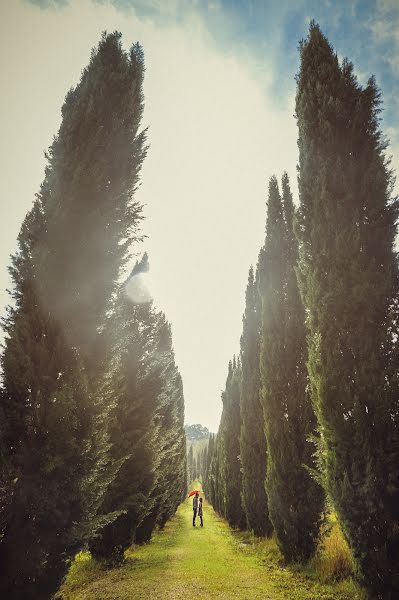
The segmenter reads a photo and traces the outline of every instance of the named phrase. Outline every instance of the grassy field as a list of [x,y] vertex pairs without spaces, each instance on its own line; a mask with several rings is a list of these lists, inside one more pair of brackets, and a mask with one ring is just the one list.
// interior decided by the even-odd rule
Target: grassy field
[[[93,600],[186,599],[194,594],[196,600],[237,598],[248,600],[252,599],[273,600],[359,600],[364,598],[358,587],[348,578],[338,583],[322,583],[318,569],[321,563],[321,572],[326,571],[326,566],[320,557],[304,571],[297,568],[285,568],[275,541],[254,539],[250,534],[235,532],[216,514],[210,506],[204,503],[204,528],[192,526],[191,500],[187,500],[167,524],[163,531],[157,532],[150,543],[141,547],[132,547],[126,554],[126,562],[122,567],[110,570],[93,560],[88,553],[81,553],[75,560],[57,598],[64,600]],[[328,571],[321,579],[328,579]]]

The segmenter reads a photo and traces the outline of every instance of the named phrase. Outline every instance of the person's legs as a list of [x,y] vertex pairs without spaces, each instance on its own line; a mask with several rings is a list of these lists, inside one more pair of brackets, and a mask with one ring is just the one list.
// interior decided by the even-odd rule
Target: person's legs
[[201,514],[200,519],[200,524],[202,528],[203,526],[203,518]]
[[193,508],[193,526],[196,526],[195,521],[197,514],[197,510]]

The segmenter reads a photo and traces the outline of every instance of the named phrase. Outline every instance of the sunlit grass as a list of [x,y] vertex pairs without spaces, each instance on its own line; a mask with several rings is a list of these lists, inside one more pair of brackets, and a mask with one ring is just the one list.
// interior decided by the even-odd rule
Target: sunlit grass
[[320,543],[318,551],[312,562],[314,568],[320,580],[324,582],[341,581],[352,577],[354,573],[354,566],[352,553],[333,514],[327,526],[327,530]]
[[[365,597],[350,577],[338,582],[334,581],[342,556],[341,532],[333,526],[320,547],[318,556],[305,568],[301,566],[286,567],[275,539],[256,538],[249,532],[234,531],[204,502],[204,528],[192,527],[191,498],[183,504],[162,531],[157,532],[150,543],[140,547],[133,546],[126,553],[126,563],[117,569],[108,569],[91,558],[89,553],[81,553],[77,555],[58,597],[64,600],[149,600],[157,598],[176,600],[194,595],[196,600],[240,598],[244,600],[360,600]],[[344,573],[340,567],[340,576]]]

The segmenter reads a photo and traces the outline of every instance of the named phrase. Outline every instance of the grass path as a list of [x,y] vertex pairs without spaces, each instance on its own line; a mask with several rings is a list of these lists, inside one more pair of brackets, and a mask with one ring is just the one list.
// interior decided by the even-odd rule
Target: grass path
[[333,585],[323,585],[302,573],[283,567],[277,547],[273,540],[265,540],[252,545],[250,535],[234,532],[204,501],[204,528],[192,526],[191,500],[187,500],[161,532],[156,533],[150,543],[141,547],[133,547],[126,553],[127,561],[122,567],[110,570],[91,559],[88,553],[79,555],[72,566],[69,574],[57,597],[66,600],[119,600],[186,599],[194,594],[196,600],[221,599],[304,600],[356,600],[361,598],[351,582]]

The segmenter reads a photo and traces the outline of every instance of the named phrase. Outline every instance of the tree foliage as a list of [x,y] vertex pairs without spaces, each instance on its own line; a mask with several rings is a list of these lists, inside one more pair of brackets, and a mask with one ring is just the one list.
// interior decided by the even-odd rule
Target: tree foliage
[[140,130],[143,107],[142,85],[144,70],[143,51],[136,43],[128,53],[122,50],[120,33],[104,34],[77,86],[68,93],[63,106],[61,127],[47,155],[45,178],[35,202],[22,225],[10,271],[14,284],[12,305],[5,320],[6,338],[2,355],[3,382],[0,407],[1,498],[0,523],[1,597],[45,600],[55,592],[71,558],[87,541],[107,538],[107,552],[121,552],[131,540],[137,525],[155,511],[154,524],[162,524],[177,506],[185,489],[185,441],[183,429],[183,396],[181,379],[174,361],[170,328],[162,314],[157,314],[148,306],[130,307],[120,291],[120,280],[130,256],[131,244],[138,241],[142,207],[134,198],[146,149],[146,132]]
[[241,503],[241,471],[239,438],[240,432],[240,396],[241,366],[234,356],[234,361],[230,361],[225,389],[222,393],[223,407],[219,429],[216,441],[216,447],[212,457],[211,470],[207,479],[212,481],[210,497],[216,510],[222,514],[232,526],[245,528],[245,516]]
[[312,22],[308,37],[301,45],[301,62],[296,100],[299,134],[299,176],[300,208],[297,228],[300,256],[299,276],[301,292],[308,316],[309,370],[313,405],[319,422],[324,487],[333,504],[353,552],[360,576],[375,597],[394,598],[399,594],[397,568],[399,555],[398,420],[398,392],[393,359],[396,355],[393,314],[398,292],[397,258],[393,249],[396,230],[397,205],[392,196],[392,177],[384,153],[386,145],[379,127],[380,94],[372,77],[363,89],[356,80],[352,64],[345,60],[340,64],[335,53],[317,25]]
[[254,276],[253,267],[250,268],[246,293],[246,304],[243,319],[243,332],[241,338],[241,352],[242,374],[240,401],[240,416],[241,420],[240,437],[240,451],[242,475],[242,503],[246,518],[247,527],[257,535],[271,535],[272,527],[269,517],[267,498],[265,486],[267,453],[263,411],[260,399],[260,345],[261,323],[261,299],[258,287],[258,282]]
[[315,552],[319,531],[323,506],[323,491],[310,475],[309,470],[315,468],[313,456],[315,448],[308,438],[315,433],[316,420],[309,397],[306,364],[307,353],[306,344],[305,315],[298,288],[295,271],[298,255],[298,251],[293,229],[293,217],[294,209],[287,174],[282,179],[283,199],[280,194],[276,178],[272,176],[269,186],[266,238],[259,268],[261,273],[262,319],[261,362],[262,386],[261,398],[264,410],[266,436],[268,445],[266,485],[270,515],[280,548],[287,561],[305,561]]

